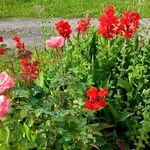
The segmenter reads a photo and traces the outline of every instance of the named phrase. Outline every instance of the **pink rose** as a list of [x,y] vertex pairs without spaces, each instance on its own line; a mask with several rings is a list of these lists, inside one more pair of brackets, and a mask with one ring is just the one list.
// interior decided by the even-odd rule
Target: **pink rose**
[[9,110],[10,103],[9,99],[6,99],[8,98],[3,95],[0,95],[0,119],[2,119],[7,112],[8,114]]
[[63,46],[64,46],[65,39],[61,36],[57,36],[59,37],[53,37],[48,40],[46,40],[46,46],[47,50],[49,48],[59,48]]
[[7,73],[5,72],[1,72],[0,75],[0,94],[3,94],[1,93],[6,92],[4,91],[14,86],[15,84],[14,80],[12,79],[14,78],[9,77]]

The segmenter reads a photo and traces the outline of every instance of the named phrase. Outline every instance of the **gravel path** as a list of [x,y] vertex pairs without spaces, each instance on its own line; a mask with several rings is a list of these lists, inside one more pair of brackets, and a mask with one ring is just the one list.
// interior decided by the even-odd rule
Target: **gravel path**
[[[35,44],[39,46],[43,45],[42,44],[42,36],[41,27],[46,27],[53,28],[55,24],[55,22],[59,20],[59,19],[54,18],[56,19],[47,20],[49,21],[43,20],[45,21],[38,19],[16,19],[4,20],[0,20],[0,36],[3,36],[5,40],[5,43],[9,45],[9,46],[13,46],[14,44],[13,40],[12,42],[12,37],[15,35],[21,35],[22,37],[22,41],[24,41],[27,46],[32,46]],[[145,31],[149,31],[145,33],[148,35],[146,36],[150,37],[150,19],[144,19],[140,20],[140,25],[144,26],[145,27]],[[68,20],[71,24],[74,29],[77,23],[78,19],[65,19]],[[97,25],[98,23],[97,19],[92,19],[92,23],[93,25]]]

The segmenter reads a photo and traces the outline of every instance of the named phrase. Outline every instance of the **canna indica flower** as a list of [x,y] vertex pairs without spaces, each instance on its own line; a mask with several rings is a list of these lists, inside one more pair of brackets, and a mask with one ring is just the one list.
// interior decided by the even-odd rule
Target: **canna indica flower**
[[22,68],[22,79],[26,82],[31,82],[37,79],[39,72],[39,67],[38,69],[39,65],[39,62],[37,61],[32,61],[27,59],[23,59],[21,62]]
[[98,89],[96,87],[92,87],[86,91],[86,95],[88,96],[90,101],[95,101],[97,99],[98,95]]
[[76,31],[80,33],[84,33],[87,32],[90,26],[90,18],[84,18],[86,19],[82,19],[78,21],[78,25],[76,29]]
[[0,49],[0,55],[4,55],[5,53],[5,49],[1,48]]
[[13,78],[12,78],[4,71],[5,72],[1,72],[0,75],[0,94],[4,93],[6,90],[14,86],[15,84],[15,82]]
[[24,43],[21,42],[21,37],[19,36],[14,36],[13,39],[16,43],[16,48],[19,49],[24,49],[25,47]]
[[61,20],[59,21],[55,24],[56,29],[60,35],[64,37],[65,39],[70,37],[70,35],[72,32],[71,25],[69,24],[70,23],[64,20]]
[[0,43],[3,42],[3,37],[0,37]]
[[127,39],[131,38],[134,33],[135,33],[138,28],[138,23],[140,18],[140,14],[136,12],[128,11],[123,13],[123,18],[120,19],[119,33]]
[[114,7],[110,6],[108,8],[107,6],[104,10],[103,15],[97,20],[100,22],[99,26],[98,33],[102,35],[107,39],[111,39],[118,34],[119,26],[119,19],[116,15],[115,17],[115,12]]
[[101,108],[99,107],[106,107],[107,104],[104,98],[104,97],[108,96],[109,93],[107,89],[105,88],[103,88],[99,90],[95,87],[92,87],[86,91],[86,94],[88,98],[85,102],[84,107],[86,109],[93,110],[97,110]]

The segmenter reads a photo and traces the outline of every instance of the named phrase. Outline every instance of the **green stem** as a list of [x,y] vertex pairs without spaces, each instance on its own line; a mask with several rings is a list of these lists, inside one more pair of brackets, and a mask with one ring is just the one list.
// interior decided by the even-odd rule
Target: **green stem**
[[111,41],[112,40],[108,39],[107,47],[108,57],[110,56],[110,47]]

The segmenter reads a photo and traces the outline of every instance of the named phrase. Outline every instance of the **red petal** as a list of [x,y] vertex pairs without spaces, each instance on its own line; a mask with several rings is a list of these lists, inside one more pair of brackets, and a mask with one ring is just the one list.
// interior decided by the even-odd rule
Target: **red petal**
[[101,99],[100,100],[100,106],[105,107],[106,107],[107,104],[103,98]]
[[98,96],[98,91],[96,87],[92,87],[86,91],[86,95],[90,98],[91,101],[96,100],[97,100]]
[[105,88],[101,88],[103,89],[99,90],[98,95],[99,96],[102,98],[106,96],[108,96],[109,93],[107,89]]
[[3,42],[3,37],[0,37],[0,42]]

